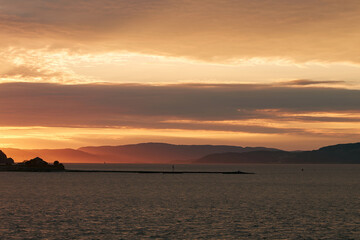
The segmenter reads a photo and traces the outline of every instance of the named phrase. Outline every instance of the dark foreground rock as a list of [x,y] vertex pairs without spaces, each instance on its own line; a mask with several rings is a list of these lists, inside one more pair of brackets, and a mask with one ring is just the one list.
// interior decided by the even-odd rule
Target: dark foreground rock
[[14,164],[14,160],[12,158],[8,158],[6,154],[0,150],[0,165],[10,165]]
[[[25,162],[15,164],[13,159],[9,158],[7,158],[5,154],[1,151],[0,152],[0,171],[16,171],[37,172],[48,172],[61,171],[65,171],[65,166],[57,161],[56,161],[52,164],[50,164],[42,159],[38,157],[35,158],[30,160],[24,161]],[[4,159],[6,158],[7,160]]]

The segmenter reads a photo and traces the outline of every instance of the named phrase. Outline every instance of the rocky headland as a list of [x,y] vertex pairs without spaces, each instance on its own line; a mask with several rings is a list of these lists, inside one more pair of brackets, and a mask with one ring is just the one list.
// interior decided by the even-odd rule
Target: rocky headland
[[38,157],[34,158],[30,160],[26,160],[20,163],[15,163],[15,162],[12,158],[8,158],[6,154],[0,150],[0,171],[21,171],[40,172],[44,172],[61,171],[65,171],[65,168],[63,164],[56,161],[55,160],[53,164],[50,164],[42,159]]

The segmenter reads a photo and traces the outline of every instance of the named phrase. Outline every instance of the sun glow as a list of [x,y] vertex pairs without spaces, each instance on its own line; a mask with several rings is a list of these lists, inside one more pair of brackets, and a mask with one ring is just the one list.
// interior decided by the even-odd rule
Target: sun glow
[[219,3],[215,1],[181,1],[154,3],[150,1],[121,1],[113,2],[87,1],[81,4],[70,2],[62,4],[56,1],[47,1],[45,7],[42,1],[6,1],[1,2],[0,15],[0,117],[1,145],[28,148],[37,147],[66,147],[148,141],[165,141],[181,143],[226,143],[240,145],[252,144],[291,147],[291,141],[306,139],[326,144],[347,141],[357,141],[360,133],[359,92],[360,88],[359,29],[359,4],[355,1],[325,3],[317,1],[300,1],[295,4],[275,2],[230,1]]

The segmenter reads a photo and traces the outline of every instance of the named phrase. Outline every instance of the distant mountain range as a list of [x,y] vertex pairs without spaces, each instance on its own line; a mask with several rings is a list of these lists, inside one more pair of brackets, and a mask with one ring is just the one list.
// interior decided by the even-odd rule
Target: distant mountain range
[[352,143],[348,144],[342,144],[324,147],[317,150],[309,151],[298,151],[294,152],[282,151],[255,151],[240,153],[231,152],[210,154],[195,161],[195,163],[230,163],[234,164],[243,163],[305,163],[313,164],[332,163],[360,163],[360,143]]
[[241,163],[360,163],[360,143],[342,144],[324,147],[317,150],[309,151],[298,151],[294,152],[288,151],[283,151],[278,149],[261,147],[245,147],[218,145],[177,145],[162,143],[142,143],[138,144],[113,146],[85,147],[77,149],[40,149],[26,150],[10,148],[1,149],[8,155],[18,162],[38,157],[42,158],[49,162],[57,160],[62,162],[103,163],[167,163],[171,164],[178,163],[215,163],[219,164],[226,163],[230,163],[234,164]]
[[40,149],[26,150],[10,148],[1,149],[9,156],[10,156],[18,162],[26,159],[30,159],[38,156],[50,162],[57,160],[63,162],[73,162],[100,163],[104,162],[109,163],[189,163],[192,161],[207,155],[217,153],[233,152],[240,153],[254,151],[279,151],[276,149],[261,147],[246,147],[215,145],[177,145],[162,143],[142,143],[138,144],[113,146],[85,147],[77,149]]

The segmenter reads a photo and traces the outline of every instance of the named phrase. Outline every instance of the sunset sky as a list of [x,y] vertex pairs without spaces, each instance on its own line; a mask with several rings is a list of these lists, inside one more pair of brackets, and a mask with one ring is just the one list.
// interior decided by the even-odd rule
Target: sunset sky
[[360,0],[304,0],[300,1],[278,0],[110,0],[0,0],[0,148],[75,148],[83,146],[116,145],[146,142],[164,142],[178,144],[218,144],[273,147],[289,150],[305,150],[338,143],[360,142]]

